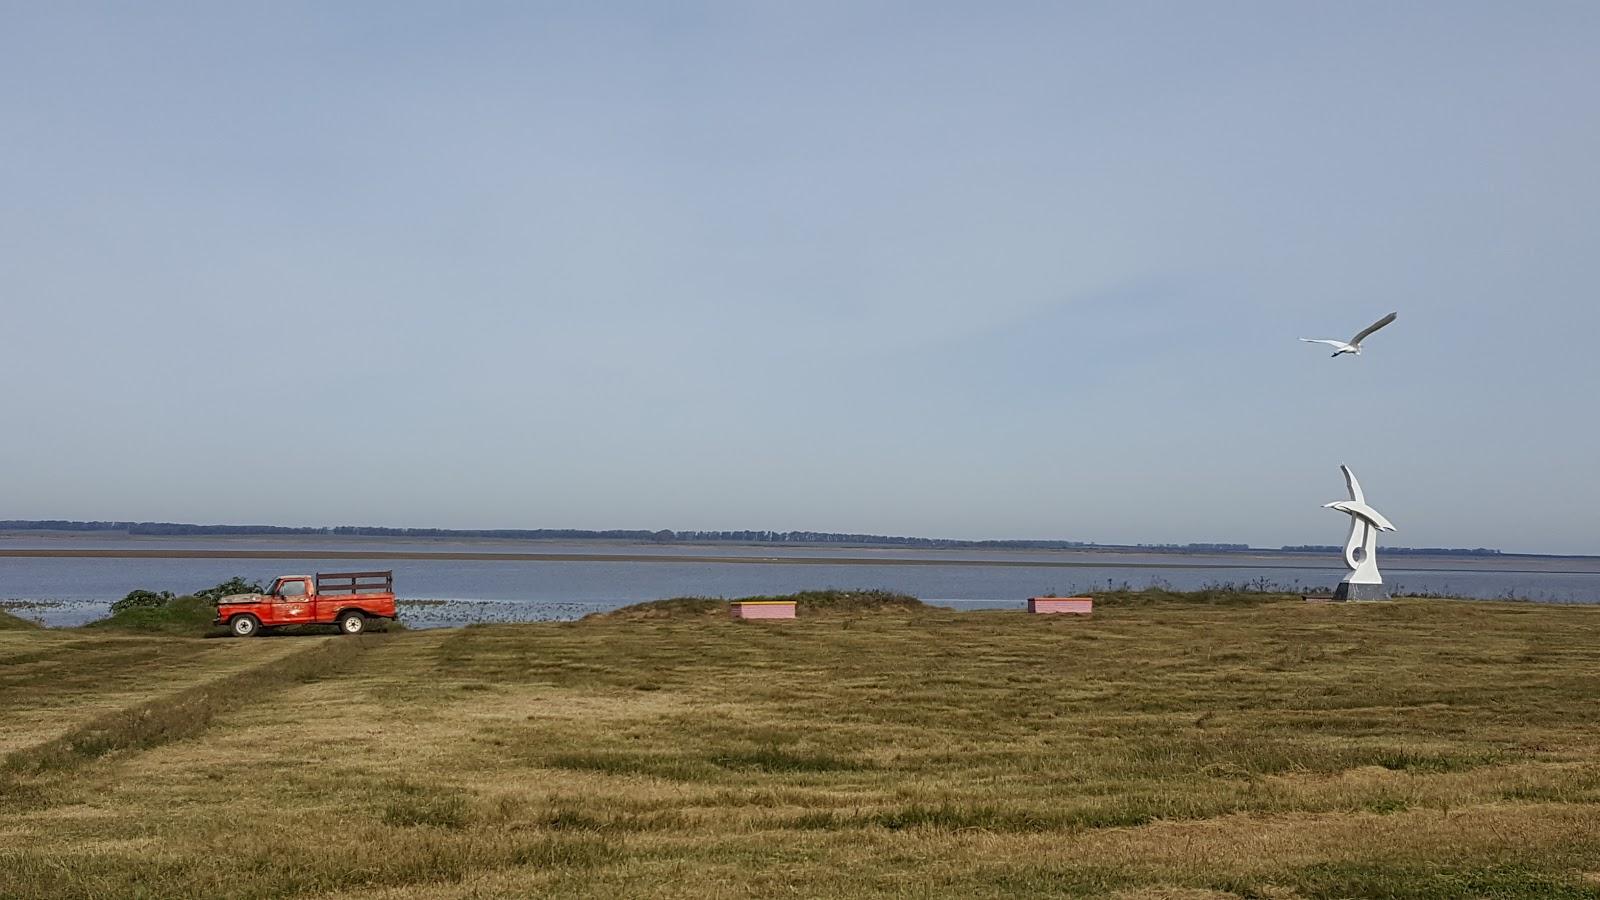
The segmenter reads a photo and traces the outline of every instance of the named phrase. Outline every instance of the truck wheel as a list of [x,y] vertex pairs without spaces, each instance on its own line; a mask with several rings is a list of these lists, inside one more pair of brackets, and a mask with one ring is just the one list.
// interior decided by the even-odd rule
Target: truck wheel
[[365,628],[365,617],[361,612],[353,611],[344,613],[339,619],[338,626],[341,633],[349,635],[360,634]]
[[229,626],[232,634],[236,637],[252,637],[258,635],[260,630],[259,622],[254,616],[246,614],[237,616],[230,620]]

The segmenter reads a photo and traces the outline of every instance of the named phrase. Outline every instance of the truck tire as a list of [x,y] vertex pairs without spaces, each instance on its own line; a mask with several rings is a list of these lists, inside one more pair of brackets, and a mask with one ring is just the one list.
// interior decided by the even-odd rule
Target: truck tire
[[337,624],[340,632],[347,635],[353,635],[361,633],[365,627],[365,616],[361,612],[352,610],[342,613],[339,617]]
[[260,624],[258,619],[252,615],[245,614],[236,616],[229,621],[229,630],[234,637],[254,637],[260,633]]

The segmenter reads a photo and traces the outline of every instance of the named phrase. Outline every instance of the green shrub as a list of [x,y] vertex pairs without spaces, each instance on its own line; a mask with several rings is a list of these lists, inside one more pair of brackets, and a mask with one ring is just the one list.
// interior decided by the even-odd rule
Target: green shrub
[[263,593],[266,587],[256,582],[248,581],[241,577],[235,576],[213,587],[195,591],[193,596],[207,600],[214,604],[223,597],[236,594]]
[[109,616],[89,623],[83,627],[187,635],[203,635],[212,630],[217,607],[211,602],[193,595],[173,596],[168,593],[159,605],[124,605],[119,610],[115,604]]
[[156,609],[165,605],[174,599],[174,594],[168,591],[152,591],[141,589],[130,591],[124,598],[112,604],[111,611],[113,615],[139,609]]
[[85,626],[138,631],[185,634],[205,634],[213,628],[216,604],[221,598],[232,594],[259,593],[263,590],[261,585],[236,576],[224,582],[184,595],[175,595],[169,591],[134,590],[111,606],[110,615]]

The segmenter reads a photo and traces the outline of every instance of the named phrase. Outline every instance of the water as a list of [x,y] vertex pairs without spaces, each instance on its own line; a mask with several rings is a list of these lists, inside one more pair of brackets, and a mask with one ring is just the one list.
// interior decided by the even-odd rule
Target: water
[[[686,595],[734,597],[832,587],[890,589],[956,608],[1022,608],[1027,597],[1044,593],[1090,593],[1107,585],[1191,589],[1218,582],[1263,582],[1297,591],[1331,590],[1345,571],[1336,554],[1189,554],[1101,551],[997,551],[860,548],[634,544],[618,542],[561,543],[445,539],[409,540],[302,538],[151,538],[0,535],[0,549],[213,550],[305,552],[293,559],[146,559],[0,558],[0,598],[14,613],[55,625],[79,624],[105,614],[110,604],[134,588],[188,592],[240,575],[265,582],[278,574],[393,569],[404,620],[413,627],[455,626],[476,622],[570,619],[636,602]],[[1391,590],[1491,599],[1513,596],[1551,602],[1600,603],[1600,558],[1389,556],[1382,567]],[[318,559],[326,551],[353,552],[604,554],[645,557],[635,560]],[[732,557],[763,562],[672,561],[694,556]],[[885,561],[868,564],[828,563],[841,558]]]

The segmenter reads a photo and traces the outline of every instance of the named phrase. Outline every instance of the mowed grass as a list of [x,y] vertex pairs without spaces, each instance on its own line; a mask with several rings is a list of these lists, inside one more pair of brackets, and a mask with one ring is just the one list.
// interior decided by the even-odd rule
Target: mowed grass
[[31,629],[0,630],[0,769],[8,755],[53,740],[97,717],[129,709],[150,698],[209,683],[305,647],[279,640],[263,640],[254,646],[234,647],[220,641],[192,641],[141,635],[101,634],[79,629]]
[[[952,896],[1378,897],[1600,897],[1600,609],[1440,601],[1334,605],[1257,595],[1207,599],[1115,595],[1089,619],[853,603],[805,609],[797,622],[731,622],[710,602],[587,620],[381,635],[244,640],[140,639],[19,629],[0,638],[0,679],[48,659],[56,677],[0,683],[0,731],[80,695],[100,705],[95,714],[11,752],[0,774],[0,897]],[[104,711],[108,675],[124,710]]]

